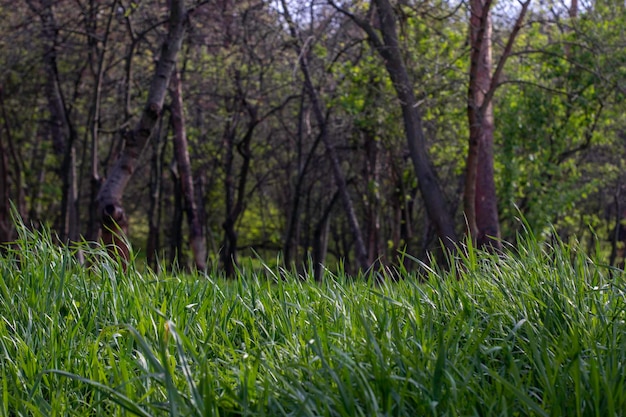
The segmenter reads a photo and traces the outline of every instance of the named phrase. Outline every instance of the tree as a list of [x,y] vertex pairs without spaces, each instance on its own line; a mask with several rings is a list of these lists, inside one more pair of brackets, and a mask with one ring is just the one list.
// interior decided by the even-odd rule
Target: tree
[[[12,241],[14,230],[10,213],[10,190],[8,149],[5,147],[3,137],[5,133],[9,135],[9,129],[0,129],[0,199],[2,199],[2,203],[0,203],[0,245]],[[4,111],[2,92],[1,86],[0,89],[0,105]],[[8,126],[7,125],[6,115],[3,113],[4,127]]]
[[32,1],[28,1],[31,10],[39,16],[42,27],[41,32],[45,43],[44,60],[47,79],[46,86],[46,93],[50,118],[50,130],[55,152],[61,161],[59,174],[63,183],[62,194],[61,214],[59,224],[60,239],[64,242],[77,241],[79,236],[78,192],[77,187],[76,158],[76,152],[75,148],[77,136],[75,128],[70,118],[68,105],[61,89],[59,71],[57,62],[58,28],[53,8],[53,0],[42,0],[39,5]]
[[466,168],[464,203],[464,212],[469,234],[478,247],[485,247],[498,250],[502,247],[498,214],[498,208],[494,175],[494,133],[493,96],[498,85],[500,75],[506,61],[510,54],[515,38],[521,27],[530,0],[524,2],[494,74],[492,76],[492,35],[491,0],[470,0],[470,42],[471,46],[468,97],[469,144]]
[[[87,42],[89,47],[89,59],[94,80],[94,88],[89,117],[89,130],[91,138],[91,158],[89,206],[89,217],[85,236],[87,241],[94,242],[98,240],[100,226],[99,221],[98,204],[97,197],[103,180],[99,172],[99,155],[100,133],[102,110],[102,89],[106,71],[106,60],[109,40],[113,18],[117,11],[117,0],[111,3],[103,34],[99,34],[97,28],[98,16],[100,12],[97,4],[92,0],[90,0],[88,18],[85,18],[85,25],[88,32]],[[98,46],[100,40],[101,46]]]
[[123,193],[135,169],[139,157],[154,130],[162,111],[165,96],[171,76],[174,70],[178,53],[180,51],[184,35],[184,26],[186,15],[184,0],[171,0],[170,7],[169,30],[167,37],[163,44],[161,52],[150,87],[147,101],[138,123],[133,130],[125,133],[125,148],[102,186],[98,196],[99,210],[102,221],[102,234],[103,240],[106,244],[115,246],[124,260],[128,260],[129,254],[129,249],[124,239],[128,229],[128,218],[122,204]]
[[197,205],[195,199],[195,195],[184,120],[184,111],[182,93],[182,84],[178,72],[174,70],[170,83],[170,93],[172,101],[172,122],[174,133],[174,147],[176,159],[184,201],[189,230],[189,244],[192,250],[196,267],[200,270],[206,270],[206,251],[204,234],[199,219]]
[[454,251],[457,240],[453,217],[450,212],[444,195],[438,182],[437,177],[426,149],[426,141],[419,110],[412,83],[409,77],[399,44],[394,10],[388,0],[377,0],[373,2],[377,10],[382,40],[371,24],[367,21],[341,8],[329,0],[334,7],[347,15],[368,34],[368,39],[383,59],[387,71],[391,79],[401,107],[406,138],[410,155],[419,184],[420,191],[430,219],[435,225],[442,244],[450,251]]
[[360,268],[367,269],[370,264],[368,258],[360,225],[357,218],[352,200],[349,194],[344,174],[341,169],[340,162],[333,143],[331,142],[328,131],[328,127],[324,117],[323,108],[320,98],[312,81],[307,60],[308,49],[301,46],[295,23],[291,17],[288,7],[285,0],[281,0],[284,15],[286,20],[299,57],[300,68],[304,77],[304,85],[312,103],[314,116],[321,130],[320,135],[322,141],[325,145],[330,162],[334,179],[349,222],[350,230],[354,238],[355,244],[355,249],[357,262]]

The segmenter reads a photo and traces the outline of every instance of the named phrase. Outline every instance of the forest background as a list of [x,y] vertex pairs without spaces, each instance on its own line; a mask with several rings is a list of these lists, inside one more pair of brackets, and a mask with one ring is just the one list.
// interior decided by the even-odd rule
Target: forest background
[[[321,265],[342,263],[349,272],[378,263],[392,266],[406,261],[404,253],[423,260],[442,243],[452,249],[467,234],[478,246],[497,251],[526,227],[545,241],[579,242],[588,250],[598,250],[613,264],[623,264],[626,208],[625,157],[626,6],[623,1],[446,1],[232,0],[192,1],[1,0],[0,57],[0,241],[9,242],[16,237],[11,205],[29,228],[50,227],[61,242],[94,241],[116,221],[151,267],[174,265],[218,266],[232,275],[241,256],[251,256],[299,267],[312,262],[319,277]],[[133,178],[117,193],[106,194],[119,172]],[[161,79],[161,104],[151,101]],[[178,35],[180,50],[170,47]]]

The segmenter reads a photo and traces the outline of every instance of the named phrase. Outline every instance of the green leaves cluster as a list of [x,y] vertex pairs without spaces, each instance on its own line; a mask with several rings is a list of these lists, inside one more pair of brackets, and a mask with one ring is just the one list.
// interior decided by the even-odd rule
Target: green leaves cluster
[[[614,202],[614,191],[623,180],[621,173],[624,156],[620,142],[620,129],[614,122],[623,118],[619,109],[622,93],[617,90],[615,81],[622,69],[623,54],[615,54],[611,47],[622,36],[615,32],[612,25],[607,26],[599,5],[556,27],[536,23],[518,39],[518,51],[508,62],[504,85],[500,87],[496,102],[496,132],[499,149],[496,159],[504,236],[512,236],[517,228],[515,220],[521,211],[535,232],[552,233],[552,224],[565,240],[571,235],[590,236],[588,226],[596,228],[609,228],[614,219],[601,216]],[[621,22],[625,17],[623,9],[615,18]]]

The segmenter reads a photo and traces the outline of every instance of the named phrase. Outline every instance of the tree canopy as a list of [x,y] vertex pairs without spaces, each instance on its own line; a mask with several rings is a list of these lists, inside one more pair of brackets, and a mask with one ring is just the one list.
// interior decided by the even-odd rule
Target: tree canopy
[[[547,242],[556,237],[598,250],[614,263],[621,263],[626,236],[625,117],[626,79],[626,8],[623,1],[557,2],[402,0],[244,0],[188,1],[1,0],[4,23],[0,31],[0,242],[15,239],[11,216],[12,207],[28,227],[50,226],[61,243],[98,240],[101,222],[110,229],[116,223],[151,266],[219,264],[231,275],[243,255],[302,267],[341,263],[351,271],[377,264],[408,267],[406,254],[418,259],[443,259],[442,246],[451,251],[468,240],[493,249],[515,243],[518,232],[528,227]],[[152,115],[149,130],[144,119],[159,79],[163,85],[162,106]],[[129,184],[102,198],[122,169]],[[181,51],[169,48],[177,22],[179,12]],[[130,153],[137,160],[131,171],[122,162]]]

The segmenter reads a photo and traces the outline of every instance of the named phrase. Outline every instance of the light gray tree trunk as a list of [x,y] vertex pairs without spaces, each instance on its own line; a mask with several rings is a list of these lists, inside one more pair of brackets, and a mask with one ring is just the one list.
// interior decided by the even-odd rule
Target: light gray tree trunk
[[184,37],[186,12],[183,0],[171,0],[170,5],[169,32],[162,47],[161,54],[149,90],[147,102],[140,119],[135,128],[125,134],[125,146],[123,151],[100,190],[98,197],[99,211],[102,223],[102,237],[105,244],[110,245],[117,250],[123,259],[128,260],[129,249],[124,237],[128,230],[128,219],[122,203],[123,193],[136,167],[140,155],[153,132],[162,111],[164,99],[182,42]]

